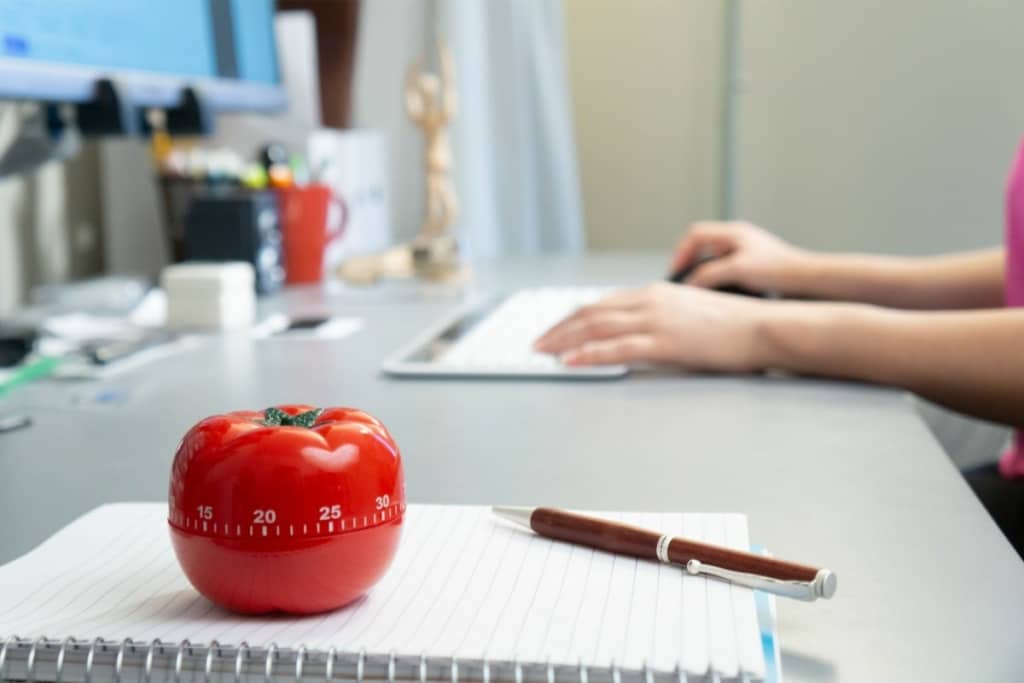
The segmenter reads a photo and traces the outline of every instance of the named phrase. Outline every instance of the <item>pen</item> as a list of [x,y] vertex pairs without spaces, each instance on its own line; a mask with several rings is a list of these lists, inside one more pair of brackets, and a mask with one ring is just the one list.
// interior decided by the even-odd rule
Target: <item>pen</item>
[[837,578],[831,571],[673,536],[631,526],[552,508],[496,507],[491,509],[499,517],[531,529],[541,536],[611,552],[682,566],[692,575],[704,575],[728,581],[739,585],[805,601],[833,597],[837,587]]

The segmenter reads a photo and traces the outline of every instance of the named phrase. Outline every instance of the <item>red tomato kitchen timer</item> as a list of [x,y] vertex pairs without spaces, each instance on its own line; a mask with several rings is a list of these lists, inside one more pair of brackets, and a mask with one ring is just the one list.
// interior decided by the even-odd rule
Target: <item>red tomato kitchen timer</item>
[[349,408],[316,409],[305,405],[285,405],[261,411],[241,411],[205,418],[186,434],[174,458],[169,491],[169,527],[174,550],[187,578],[202,595],[231,610],[247,613],[316,613],[340,607],[363,595],[386,571],[397,548],[405,507],[404,475],[399,450],[382,422],[362,411]]

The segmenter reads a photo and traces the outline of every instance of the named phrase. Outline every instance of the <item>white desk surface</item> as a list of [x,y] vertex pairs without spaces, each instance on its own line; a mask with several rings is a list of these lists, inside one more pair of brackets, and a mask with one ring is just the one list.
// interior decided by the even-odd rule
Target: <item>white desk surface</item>
[[[35,419],[33,427],[0,436],[0,563],[14,558],[87,509],[115,500],[165,500],[170,462],[180,436],[194,421],[216,412],[288,402],[356,405],[382,418],[404,451],[410,500],[417,502],[544,504],[596,509],[736,511],[748,514],[753,537],[778,556],[828,566],[840,577],[836,598],[811,604],[779,600],[779,628],[785,681],[1023,681],[1024,567],[917,415],[911,401],[901,392],[836,382],[766,377],[715,377],[651,371],[604,383],[569,382],[387,379],[377,372],[381,359],[459,301],[457,294],[405,283],[367,291],[294,290],[265,303],[265,307],[363,317],[367,327],[349,339],[333,342],[214,338],[196,350],[101,383],[125,393],[119,406],[91,402],[95,386],[38,383],[0,400],[0,412],[25,411]],[[512,260],[479,271],[474,289],[485,291],[541,284],[620,284],[657,278],[665,259],[648,253]]]

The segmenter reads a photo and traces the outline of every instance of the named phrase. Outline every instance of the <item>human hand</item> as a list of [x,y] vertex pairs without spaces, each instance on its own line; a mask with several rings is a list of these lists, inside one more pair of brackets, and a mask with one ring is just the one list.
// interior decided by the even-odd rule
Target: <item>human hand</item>
[[773,303],[709,291],[687,286],[658,282],[639,289],[617,292],[594,304],[582,308],[541,336],[534,345],[538,351],[557,355],[568,365],[616,364],[643,361],[674,363],[693,369],[727,372],[752,372],[763,368],[756,337],[760,322]]
[[699,222],[692,225],[676,247],[672,263],[672,273],[710,253],[717,257],[697,267],[687,279],[686,284],[707,288],[715,288],[725,285],[735,285],[751,291],[788,293],[792,291],[795,282],[809,267],[812,260],[811,253],[793,246],[758,226],[742,221],[725,222]]

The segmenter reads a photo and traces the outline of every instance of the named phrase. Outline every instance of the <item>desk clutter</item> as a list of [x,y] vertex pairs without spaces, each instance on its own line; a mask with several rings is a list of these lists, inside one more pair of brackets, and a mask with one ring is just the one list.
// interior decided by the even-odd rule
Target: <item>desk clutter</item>
[[331,243],[342,237],[348,224],[349,207],[341,192],[321,182],[318,175],[310,173],[304,156],[290,153],[280,144],[267,144],[260,152],[258,160],[247,161],[231,149],[213,149],[175,144],[157,137],[154,147],[163,204],[165,232],[172,261],[239,261],[249,263],[254,270],[256,291],[265,294],[278,290],[285,282],[292,284],[315,283],[323,279],[326,253]]
[[0,358],[0,396],[32,381],[51,377],[63,379],[102,379],[195,348],[195,340],[166,328],[166,299],[162,291],[153,288],[143,277],[106,276],[71,284],[51,285],[33,291],[33,306],[7,327],[0,326],[0,346],[13,351]]
[[[196,681],[234,678],[426,681],[501,681],[611,683],[780,680],[767,596],[736,585],[687,573],[679,568],[551,540],[497,519],[487,507],[408,504],[402,540],[390,569],[366,596],[336,611],[306,616],[246,616],[224,610],[196,593],[176,563],[167,531],[167,506],[159,503],[106,504],[77,519],[31,552],[0,568],[0,679],[77,682],[96,680]],[[612,519],[739,549],[750,548],[745,516],[736,514],[602,513]],[[318,581],[309,581],[301,590],[318,591]]]
[[19,319],[0,325],[0,398],[29,383],[47,379],[68,380],[109,380],[208,346],[222,336],[247,337],[272,343],[338,341],[360,331],[364,325],[363,318],[334,315],[319,304],[291,314],[272,310],[259,311],[252,267],[244,262],[224,263],[182,263],[166,268],[158,288],[141,277],[108,276],[73,284],[51,287],[50,298],[42,299]]

